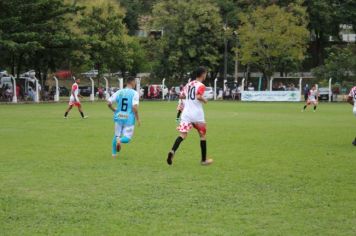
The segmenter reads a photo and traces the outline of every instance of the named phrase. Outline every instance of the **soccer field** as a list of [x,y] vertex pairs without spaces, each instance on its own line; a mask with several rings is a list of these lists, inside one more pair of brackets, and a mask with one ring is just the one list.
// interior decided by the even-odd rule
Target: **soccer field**
[[104,103],[84,103],[83,108],[89,119],[81,120],[78,112],[74,108],[67,121],[62,118],[67,104],[14,105],[0,105],[0,235],[356,235],[356,148],[350,144],[356,135],[356,119],[352,114],[350,104],[321,104],[317,114],[310,111],[301,114],[302,104],[280,103],[248,103],[212,102],[205,106],[208,129],[208,156],[216,161],[209,167],[200,167],[200,147],[197,132],[192,132],[179,149],[173,166],[166,165],[166,155],[178,134],[175,129],[176,102],[142,102],[140,106],[142,126],[136,129],[133,142],[122,147],[119,159],[111,159],[111,142],[113,134],[112,113]]

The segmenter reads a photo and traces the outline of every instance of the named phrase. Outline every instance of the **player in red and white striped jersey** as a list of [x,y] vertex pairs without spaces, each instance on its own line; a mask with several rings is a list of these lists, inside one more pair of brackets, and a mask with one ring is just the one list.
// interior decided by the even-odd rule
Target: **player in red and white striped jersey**
[[85,116],[84,115],[81,104],[79,98],[81,96],[79,92],[79,88],[80,80],[81,79],[77,78],[72,86],[71,91],[70,101],[69,102],[68,107],[64,115],[64,118],[67,119],[69,113],[73,107],[73,106],[77,106],[82,118],[85,119],[89,117]]
[[199,67],[196,72],[196,80],[189,83],[184,87],[182,98],[184,98],[184,109],[181,116],[181,121],[179,126],[177,129],[180,133],[168,155],[167,160],[168,165],[172,165],[174,156],[181,142],[186,138],[189,131],[193,128],[197,130],[200,136],[201,156],[201,165],[209,165],[213,163],[213,159],[207,159],[206,132],[206,126],[203,108],[203,104],[208,102],[203,96],[205,91],[205,86],[202,82],[206,79],[207,74],[207,70],[203,67]]
[[319,92],[316,86],[317,85],[313,85],[309,92],[308,93],[308,98],[306,103],[303,109],[302,110],[303,113],[309,105],[314,105],[314,111],[315,113],[318,105],[318,102]]
[[[348,97],[348,101],[352,106],[353,104],[353,112],[356,117],[356,86],[354,86],[351,90]],[[356,146],[356,138],[355,138],[352,144],[355,146]]]

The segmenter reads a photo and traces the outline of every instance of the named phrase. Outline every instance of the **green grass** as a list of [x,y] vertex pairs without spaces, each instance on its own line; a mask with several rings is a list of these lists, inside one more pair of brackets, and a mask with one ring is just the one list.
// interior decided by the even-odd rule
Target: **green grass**
[[112,115],[104,103],[84,103],[84,110],[91,117],[87,120],[81,120],[77,111],[73,110],[68,121],[62,118],[66,104],[18,105],[0,105],[0,235],[356,235],[356,148],[350,144],[356,133],[356,121],[351,112],[351,106],[344,104],[321,104],[318,113],[300,113],[302,104],[278,103],[248,103],[212,102],[205,107],[208,126],[208,154],[216,161],[211,167],[201,167],[198,135],[194,131],[182,145],[176,156],[174,166],[170,167],[165,164],[166,155],[177,135],[175,128],[175,102],[143,102],[140,107],[143,127],[137,128],[133,142],[123,147],[120,158],[112,161],[110,148],[113,131]]

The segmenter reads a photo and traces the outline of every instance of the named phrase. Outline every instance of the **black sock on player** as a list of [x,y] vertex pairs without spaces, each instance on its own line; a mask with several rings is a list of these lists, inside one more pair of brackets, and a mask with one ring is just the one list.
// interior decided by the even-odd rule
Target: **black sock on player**
[[206,161],[207,149],[206,140],[201,140],[200,143],[201,148],[202,162],[205,162]]
[[181,143],[184,139],[183,138],[179,136],[176,140],[172,148],[172,150],[175,154],[176,151],[179,147]]
[[307,107],[307,105],[305,105],[303,109],[305,110]]
[[82,112],[80,112],[82,118],[84,118],[84,113]]
[[65,112],[64,117],[67,117],[68,116],[68,112]]
[[314,106],[314,112],[317,108],[317,106]]

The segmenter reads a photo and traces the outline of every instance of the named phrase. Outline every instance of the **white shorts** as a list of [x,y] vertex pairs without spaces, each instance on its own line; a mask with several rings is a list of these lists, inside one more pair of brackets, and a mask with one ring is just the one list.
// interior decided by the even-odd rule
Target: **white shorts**
[[135,125],[130,126],[126,126],[118,123],[115,123],[115,136],[120,137],[126,137],[130,139],[132,139],[134,132]]
[[319,102],[315,99],[308,99],[307,102],[309,104],[317,105],[318,103]]
[[72,95],[70,98],[69,105],[72,106],[80,106],[81,104],[79,100],[80,99],[76,99],[76,101]]

